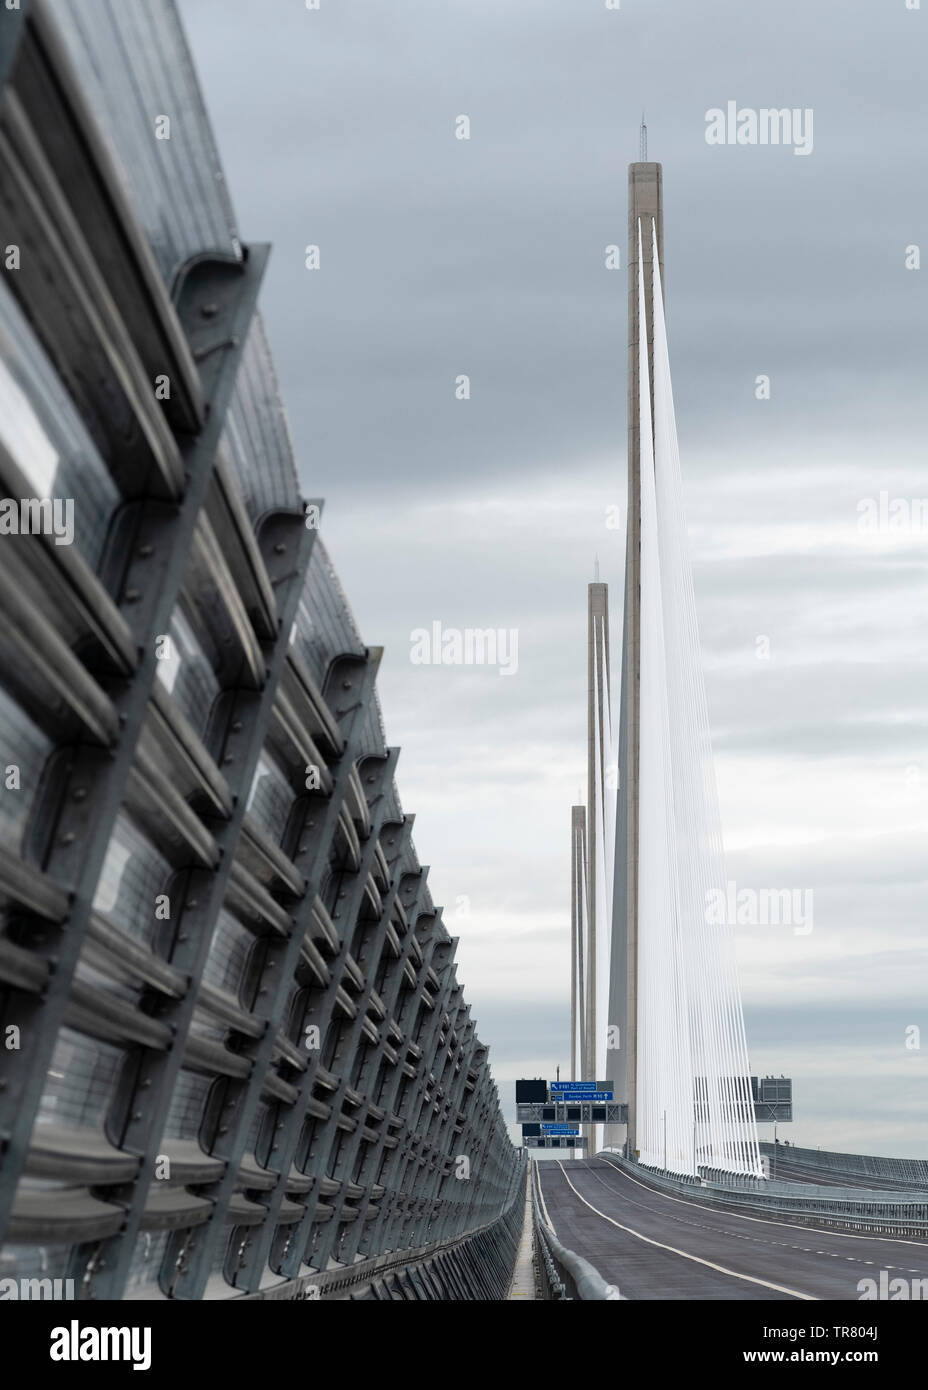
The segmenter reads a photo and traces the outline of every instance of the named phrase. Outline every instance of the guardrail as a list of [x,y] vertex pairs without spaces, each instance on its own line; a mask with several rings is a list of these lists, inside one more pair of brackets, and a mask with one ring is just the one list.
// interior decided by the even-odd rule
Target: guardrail
[[735,1175],[720,1174],[710,1179],[669,1175],[623,1159],[615,1151],[603,1150],[596,1155],[650,1186],[727,1210],[749,1207],[774,1214],[791,1225],[822,1225],[857,1232],[922,1238],[928,1236],[928,1200],[922,1195],[903,1203],[896,1192],[873,1192],[862,1198],[860,1189],[825,1189],[808,1184],[756,1180],[757,1187],[742,1186],[734,1181]]
[[537,1186],[537,1164],[532,1164],[533,1170],[530,1174],[536,1259],[536,1280],[544,1300],[559,1300],[610,1301],[624,1299],[618,1287],[607,1283],[593,1265],[560,1242],[542,1211]]
[[905,1159],[804,1148],[789,1144],[762,1142],[760,1146],[761,1155],[770,1160],[772,1168],[782,1166],[811,1181],[820,1176],[829,1180],[842,1179],[852,1184],[878,1187],[884,1190],[897,1190],[911,1192],[928,1192],[928,1161],[921,1159]]

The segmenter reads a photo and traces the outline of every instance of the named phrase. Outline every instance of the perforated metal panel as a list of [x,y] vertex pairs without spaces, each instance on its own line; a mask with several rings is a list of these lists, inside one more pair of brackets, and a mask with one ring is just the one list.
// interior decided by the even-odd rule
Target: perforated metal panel
[[[27,1277],[37,1268],[74,1278],[83,1298],[298,1297],[306,1281],[390,1255],[391,1280],[406,1249],[418,1268],[409,1287],[441,1294],[430,1252],[468,1236],[491,1263],[482,1287],[499,1292],[513,1247],[523,1169],[506,1133],[487,1059],[456,977],[453,943],[430,896],[393,779],[399,751],[388,747],[375,683],[380,653],[365,646],[321,538],[306,524],[293,453],[256,300],[265,250],[239,247],[215,149],[173,6],[165,0],[38,0],[24,15],[8,81],[23,101],[5,107],[0,192],[29,189],[18,230],[39,273],[18,276],[0,310],[0,362],[25,402],[14,423],[55,454],[55,484],[83,490],[89,516],[72,555],[37,536],[0,539],[8,644],[0,671],[0,756],[19,768],[20,789],[0,796],[0,1020],[28,1045],[0,1048],[0,1269]],[[184,389],[153,405],[154,363]],[[70,244],[54,232],[63,205],[79,230]],[[111,286],[104,312],[92,312],[87,286]],[[157,140],[157,115],[172,115],[171,141]],[[321,785],[307,784],[306,763],[320,759]],[[41,77],[49,102],[24,91]],[[153,286],[154,264],[174,299]]]
[[[49,7],[99,132],[117,162],[137,216],[168,284],[194,255],[213,253],[237,257],[241,253],[224,176],[175,6],[138,0],[49,0]],[[166,116],[171,124],[157,137],[156,120]]]

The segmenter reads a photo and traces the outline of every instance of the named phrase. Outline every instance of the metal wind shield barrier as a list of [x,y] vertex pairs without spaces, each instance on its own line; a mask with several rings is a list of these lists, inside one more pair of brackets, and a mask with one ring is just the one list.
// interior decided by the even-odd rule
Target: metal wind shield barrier
[[[637,238],[638,339],[636,343],[640,464],[640,697],[637,784],[637,820],[636,1127],[633,1147],[642,1163],[683,1174],[696,1174],[700,1167],[761,1174],[741,1002],[730,922],[718,922],[707,908],[724,883],[720,825],[686,532],[663,303],[656,221],[640,219]],[[646,278],[644,244],[651,254],[651,274]]]
[[[506,1133],[487,1059],[456,977],[455,946],[432,899],[393,780],[399,751],[386,745],[375,683],[380,651],[363,643],[300,486],[257,301],[267,247],[241,244],[188,51],[170,0],[24,0],[21,10],[0,10],[0,479],[7,498],[72,502],[73,544],[43,526],[0,535],[0,1278],[73,1278],[80,1298],[299,1297],[314,1280],[323,1296],[355,1296],[368,1266],[405,1280],[404,1262],[431,1261],[415,1296],[469,1297],[504,1287],[525,1170]],[[459,1271],[492,1262],[484,1283]]]

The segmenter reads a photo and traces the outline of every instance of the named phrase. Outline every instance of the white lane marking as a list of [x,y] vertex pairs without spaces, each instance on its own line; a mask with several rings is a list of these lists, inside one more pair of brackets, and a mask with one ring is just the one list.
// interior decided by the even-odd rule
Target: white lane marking
[[[710,1212],[760,1224],[783,1226],[795,1230],[795,1223],[779,1221],[766,1218],[757,1218],[672,1196],[635,1179],[623,1169],[607,1160],[603,1160],[613,1171],[626,1178],[652,1195]],[[857,1235],[847,1232],[810,1227],[802,1227],[811,1233],[835,1236],[847,1239],[867,1240],[879,1243],[897,1243],[914,1246],[924,1249],[928,1248],[924,1242],[877,1234]]]
[[760,1278],[741,1273],[648,1237],[620,1223],[613,1218],[601,1212],[578,1191],[567,1175],[562,1163],[558,1161],[565,1179],[578,1198],[596,1214],[618,1228],[646,1243],[715,1270],[729,1276],[807,1301],[819,1301],[816,1296],[785,1287]]
[[[714,1226],[709,1222],[699,1222],[699,1220],[686,1220],[678,1216],[679,1223],[684,1226],[689,1226],[696,1230],[706,1230],[715,1234],[723,1234],[732,1240],[748,1240],[755,1245],[773,1245],[781,1250],[802,1250],[805,1255],[823,1255],[828,1258],[847,1259],[855,1265],[861,1264],[861,1260],[854,1255],[832,1255],[831,1251],[814,1249],[805,1245],[793,1245],[792,1241],[778,1240],[764,1240],[764,1236],[757,1236],[752,1232],[742,1233],[727,1229],[723,1226]],[[620,1195],[618,1188],[610,1187],[600,1176],[599,1169],[594,1169],[587,1163],[583,1163],[583,1172],[591,1173],[598,1183],[613,1195]],[[643,1205],[642,1211],[656,1213],[656,1208]],[[692,1202],[693,1207],[697,1207],[697,1202]],[[645,1191],[653,1191],[652,1187]],[[871,1260],[864,1264],[872,1264]]]

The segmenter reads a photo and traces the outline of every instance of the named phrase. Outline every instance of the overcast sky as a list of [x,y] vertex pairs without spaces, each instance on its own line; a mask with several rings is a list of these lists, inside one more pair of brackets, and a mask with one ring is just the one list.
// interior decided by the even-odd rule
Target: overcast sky
[[[796,1123],[783,1133],[800,1144],[922,1155],[928,1138],[928,596],[928,515],[903,530],[862,533],[857,508],[866,499],[928,500],[925,269],[906,269],[907,246],[928,257],[927,13],[898,0],[623,0],[618,11],[594,0],[322,0],[318,12],[295,0],[180,0],[244,238],[274,243],[262,304],[307,494],[326,497],[323,531],[367,641],[386,646],[380,685],[389,740],[402,746],[398,783],[434,893],[459,941],[458,965],[509,1114],[516,1075],[549,1075],[569,1061],[569,809],[585,779],[585,591],[597,554],[610,591],[618,652],[625,512],[626,178],[645,108],[651,157],[664,165],[667,315],[685,488],[728,863],[737,886],[813,892],[813,931],[744,926],[737,933],[752,1070],[793,1075]],[[409,634],[438,620],[443,626],[518,629],[518,671],[413,665]],[[737,106],[812,109],[813,149],[706,144],[707,110]],[[622,270],[606,269],[605,247],[620,244]],[[306,245],[320,246],[320,269],[304,268]],[[770,400],[755,399],[755,379],[770,376]],[[471,399],[455,399],[458,375],[470,376]],[[458,116],[470,118],[470,140],[454,138]],[[925,1032],[920,1050],[905,1046],[912,1025]],[[618,505],[623,529],[606,526]]]

